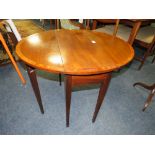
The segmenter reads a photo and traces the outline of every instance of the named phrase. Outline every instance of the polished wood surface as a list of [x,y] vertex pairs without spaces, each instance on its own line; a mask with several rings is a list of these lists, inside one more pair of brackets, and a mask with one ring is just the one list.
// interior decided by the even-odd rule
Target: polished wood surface
[[51,72],[62,73],[66,74],[79,75],[89,75],[109,72],[121,67],[121,66],[125,65],[130,61],[131,61],[134,56],[134,50],[129,44],[122,40],[116,37],[103,33],[98,32],[94,32],[87,30],[55,30],[53,31],[48,31],[37,34],[35,34],[23,39],[18,44],[16,48],[16,52],[19,57],[27,64],[33,67]]

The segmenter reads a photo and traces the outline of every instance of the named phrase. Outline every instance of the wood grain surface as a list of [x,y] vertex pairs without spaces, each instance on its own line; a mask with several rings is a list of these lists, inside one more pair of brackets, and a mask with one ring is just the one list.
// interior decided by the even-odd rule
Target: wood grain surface
[[21,40],[16,47],[16,52],[19,57],[27,64],[38,69],[47,70],[45,71],[52,72],[61,73],[73,75],[90,75],[109,72],[119,68],[125,65],[133,59],[134,55],[134,51],[132,47],[126,42],[116,37],[100,32],[93,32],[89,30],[52,30],[32,35]]

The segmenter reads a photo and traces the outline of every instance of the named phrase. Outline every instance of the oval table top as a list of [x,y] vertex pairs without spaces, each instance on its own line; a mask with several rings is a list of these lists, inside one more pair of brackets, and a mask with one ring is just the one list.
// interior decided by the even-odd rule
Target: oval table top
[[133,59],[134,55],[134,51],[132,47],[128,43],[124,41],[119,38],[106,34],[102,32],[96,32],[88,30],[66,30],[60,29],[62,30],[52,30],[39,33],[32,35],[21,40],[16,47],[16,52],[20,59],[24,61],[27,64],[35,68],[43,70],[50,72],[61,73],[73,75],[90,75],[104,73],[112,71],[121,67],[125,65]]

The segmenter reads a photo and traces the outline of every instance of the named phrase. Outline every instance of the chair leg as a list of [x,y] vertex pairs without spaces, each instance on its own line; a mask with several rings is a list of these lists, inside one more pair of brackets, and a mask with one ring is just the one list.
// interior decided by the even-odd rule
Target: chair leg
[[155,59],[155,55],[152,61],[153,64],[155,60]]
[[50,28],[52,31],[52,19],[50,19]]
[[151,92],[148,97],[144,105],[144,109],[143,107],[142,111],[146,111],[145,110],[150,104],[152,99],[155,94],[155,82],[152,86],[151,84],[150,86],[140,82],[135,83],[133,86],[137,86],[138,85],[146,89],[151,90]]
[[59,24],[60,20],[58,19],[55,20],[55,25],[56,25],[55,29],[60,29],[60,22]]
[[93,20],[92,30],[95,30],[97,26],[97,21],[95,20]]
[[144,105],[144,109],[143,107],[142,111],[146,111],[145,110],[151,103],[152,99],[155,94],[155,88],[154,88],[149,95]]
[[11,61],[17,73],[23,84],[24,86],[26,83],[26,81],[20,71],[11,53],[8,47],[7,46],[7,45],[2,35],[0,33],[0,40],[2,43]]
[[138,70],[142,70],[141,69],[144,63],[143,60],[138,68]]
[[94,124],[95,121],[101,106],[106,93],[110,82],[111,77],[111,73],[107,75],[107,77],[103,82],[102,84],[101,82],[101,87],[100,88],[98,97],[96,106],[92,121]]
[[[146,52],[144,54],[141,65],[140,64],[139,70],[140,70],[148,56],[152,54],[155,48],[154,43],[155,45],[155,34],[154,37]],[[152,63],[154,62],[155,58],[153,58]]]
[[144,55],[141,62],[140,67],[139,65],[138,70],[140,70],[144,64],[144,63],[149,55],[150,53],[150,49],[148,49]]
[[134,40],[140,27],[141,23],[141,21],[136,21],[138,22],[134,22],[136,23],[134,24],[129,37],[128,42],[130,45],[133,45]]

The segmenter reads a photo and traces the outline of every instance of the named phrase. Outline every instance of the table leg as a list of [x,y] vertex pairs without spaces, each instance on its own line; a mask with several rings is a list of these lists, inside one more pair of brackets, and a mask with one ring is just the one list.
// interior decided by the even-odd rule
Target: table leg
[[39,88],[36,75],[35,70],[35,69],[29,66],[26,66],[27,68],[28,73],[32,87],[35,95],[40,108],[41,113],[43,114],[44,113],[43,104],[42,106],[42,101]]
[[66,127],[69,127],[69,123],[70,113],[71,97],[72,89],[72,76],[68,75],[66,75],[65,80],[65,86],[66,100]]
[[79,76],[65,75],[65,85],[66,101],[66,126],[69,127],[70,110],[71,102],[71,97],[72,89],[75,85],[76,86],[87,84],[92,84],[101,83],[101,87],[100,88],[97,102],[95,111],[93,117],[92,122],[95,122],[97,115],[101,106],[107,90],[110,82],[111,77],[111,73],[107,73],[105,74],[96,75],[86,76]]
[[62,78],[61,73],[59,73],[59,83],[60,87],[61,85]]
[[107,76],[101,84],[98,97],[96,106],[92,121],[94,124],[95,121],[101,106],[106,93],[110,82],[111,76],[111,74],[108,74]]

